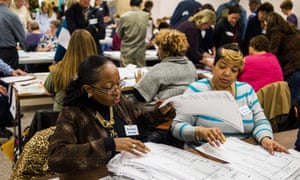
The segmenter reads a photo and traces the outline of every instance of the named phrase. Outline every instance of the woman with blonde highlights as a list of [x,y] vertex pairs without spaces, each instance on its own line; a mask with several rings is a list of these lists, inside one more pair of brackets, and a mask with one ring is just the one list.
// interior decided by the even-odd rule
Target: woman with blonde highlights
[[202,38],[201,34],[201,30],[205,30],[210,28],[211,26],[215,24],[216,20],[216,16],[214,11],[208,9],[204,9],[195,14],[191,17],[188,20],[184,21],[174,28],[182,32],[186,35],[189,45],[189,47],[186,53],[186,56],[197,66],[205,64],[209,65],[207,61],[206,62],[206,57],[211,57],[211,55],[203,50],[200,49],[201,40]]
[[162,61],[149,70],[149,71],[135,86],[135,94],[138,99],[143,102],[148,102],[160,99],[165,99],[183,93],[189,84],[197,79],[197,75],[196,70],[192,62],[187,59],[184,55],[188,48],[188,42],[186,36],[182,33],[176,30],[165,29],[167,30],[161,30],[156,36],[154,40],[159,47],[158,52],[159,57]]
[[226,123],[222,119],[207,115],[200,114],[196,115],[184,114],[177,114],[173,121],[171,130],[173,135],[177,138],[185,141],[187,146],[195,146],[199,145],[204,141],[208,141],[211,145],[215,145],[219,146],[225,142],[225,136],[233,136],[243,138],[251,136],[258,142],[268,151],[272,154],[276,151],[288,153],[287,149],[273,140],[273,135],[271,126],[262,109],[258,100],[255,92],[249,84],[236,81],[236,79],[243,66],[243,56],[237,45],[227,44],[220,47],[217,51],[214,65],[212,70],[213,76],[211,79],[202,79],[190,84],[185,92],[185,94],[208,91],[218,91],[218,90],[230,92],[236,101],[242,116],[244,129],[244,133],[242,133]]
[[48,91],[55,94],[55,102],[53,108],[54,110],[59,111],[62,109],[63,99],[65,95],[65,91],[69,82],[76,76],[79,65],[87,56],[94,55],[98,53],[96,44],[93,38],[90,33],[86,30],[75,30],[72,35],[70,41],[67,51],[62,60],[57,64],[55,68],[50,74],[45,82],[45,86]]

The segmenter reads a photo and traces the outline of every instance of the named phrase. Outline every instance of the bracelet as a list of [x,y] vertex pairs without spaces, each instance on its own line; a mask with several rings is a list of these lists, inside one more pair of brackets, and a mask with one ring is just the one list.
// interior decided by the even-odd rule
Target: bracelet
[[199,127],[196,127],[195,130],[195,139],[196,141],[200,141],[201,139],[201,137],[199,135],[198,130],[199,132]]

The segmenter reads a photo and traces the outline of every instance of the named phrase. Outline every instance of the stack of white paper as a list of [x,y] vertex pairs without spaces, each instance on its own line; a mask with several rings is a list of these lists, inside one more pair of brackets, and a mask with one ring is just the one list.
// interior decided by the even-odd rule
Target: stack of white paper
[[224,164],[218,163],[202,157],[198,155],[176,148],[162,144],[146,143],[146,144],[152,151],[140,157],[135,156],[131,154],[123,152],[117,155],[108,163],[107,167],[109,171],[114,173],[116,176],[130,178],[128,179],[150,180],[162,179],[166,180],[170,179],[175,180],[190,179],[188,180],[211,179],[257,179],[257,177],[252,176],[248,173],[243,173],[236,170]]
[[219,147],[214,147],[208,144],[208,143],[198,147],[196,149],[200,151],[223,160],[230,162],[231,166],[235,169],[253,174],[259,177],[259,179],[277,180],[296,179],[300,179],[300,156],[298,151],[298,157],[293,150],[291,155],[283,153],[275,152],[274,156],[268,152],[258,145],[253,145],[245,142],[237,138],[230,137],[232,138],[227,138],[227,140],[224,144]]

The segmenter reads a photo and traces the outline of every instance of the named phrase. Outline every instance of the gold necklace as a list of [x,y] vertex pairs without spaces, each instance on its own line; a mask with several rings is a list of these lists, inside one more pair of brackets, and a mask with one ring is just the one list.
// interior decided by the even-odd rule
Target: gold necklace
[[113,110],[112,106],[109,107],[110,113],[110,119],[109,121],[103,118],[103,117],[97,110],[96,113],[96,117],[100,123],[103,127],[109,130],[110,136],[111,137],[118,137],[117,132],[116,133],[113,127],[113,126],[115,123],[114,117],[113,114]]

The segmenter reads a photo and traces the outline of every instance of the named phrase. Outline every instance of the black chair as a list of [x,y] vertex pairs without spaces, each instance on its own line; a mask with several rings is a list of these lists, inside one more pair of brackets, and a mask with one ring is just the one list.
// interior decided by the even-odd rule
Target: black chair
[[58,111],[48,110],[38,110],[35,114],[29,128],[29,133],[25,136],[23,141],[23,145],[25,145],[36,132],[47,128],[56,124],[57,116],[58,118],[59,113]]

